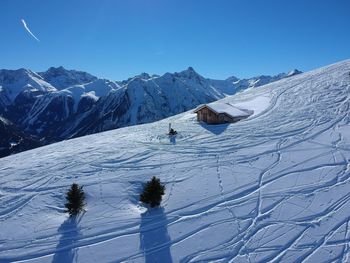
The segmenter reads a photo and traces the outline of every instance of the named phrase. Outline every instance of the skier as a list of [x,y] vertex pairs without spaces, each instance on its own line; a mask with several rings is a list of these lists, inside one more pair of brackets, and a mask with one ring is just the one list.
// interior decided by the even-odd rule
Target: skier
[[177,131],[172,128],[171,127],[171,123],[169,123],[169,130],[168,135],[176,135],[177,133]]

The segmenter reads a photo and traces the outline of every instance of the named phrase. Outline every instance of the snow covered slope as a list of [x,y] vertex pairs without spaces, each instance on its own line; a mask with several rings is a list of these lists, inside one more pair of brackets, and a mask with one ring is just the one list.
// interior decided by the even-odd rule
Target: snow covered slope
[[[188,112],[154,123],[129,127],[70,140],[0,159],[0,261],[51,262],[187,262],[209,261],[222,262],[350,262],[350,125],[350,60],[281,80],[257,89],[249,89],[225,100],[254,110],[255,114],[246,120],[234,124],[213,126],[197,123],[194,113]],[[166,185],[166,192],[161,208],[148,211],[138,203],[138,197],[143,183],[152,176],[158,176]],[[87,211],[76,220],[70,220],[64,212],[65,193],[72,182],[83,184],[87,197]],[[175,139],[165,136],[169,121],[179,133]]]

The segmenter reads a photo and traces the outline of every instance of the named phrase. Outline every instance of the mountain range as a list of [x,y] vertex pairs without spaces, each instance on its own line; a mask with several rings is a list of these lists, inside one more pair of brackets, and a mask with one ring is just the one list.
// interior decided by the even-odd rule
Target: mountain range
[[[35,145],[47,144],[76,137],[122,127],[156,121],[194,108],[200,104],[207,103],[223,98],[248,88],[253,88],[301,73],[297,69],[287,73],[282,73],[275,76],[260,76],[248,79],[239,79],[235,77],[231,77],[225,80],[217,80],[206,78],[197,73],[192,67],[177,73],[166,73],[161,76],[144,73],[123,81],[115,81],[99,78],[86,72],[74,70],[68,70],[62,67],[52,67],[44,72],[34,72],[28,69],[8,70],[4,69],[0,70],[0,116],[17,127],[16,130],[20,130],[24,137],[37,138]],[[1,149],[11,154],[11,149],[6,145],[0,144]]]
[[[348,60],[255,88],[251,88],[221,99],[219,103],[232,103],[254,111],[253,115],[239,122],[219,125],[209,125],[198,122],[192,110],[152,123],[131,126],[55,143],[0,159],[0,262],[52,263],[79,262],[87,263],[124,262],[142,263],[147,262],[221,262],[278,262],[331,263],[350,262],[350,61]],[[145,185],[155,175],[165,187],[160,207],[152,208],[140,201],[140,195]],[[67,192],[73,183],[78,183],[86,193],[84,212],[71,218],[65,207]],[[165,134],[170,121],[179,133],[170,137]]]

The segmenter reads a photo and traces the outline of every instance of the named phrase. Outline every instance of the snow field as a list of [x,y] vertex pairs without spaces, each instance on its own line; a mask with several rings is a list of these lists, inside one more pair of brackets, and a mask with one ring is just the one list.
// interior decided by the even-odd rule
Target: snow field
[[[246,120],[234,124],[213,126],[197,123],[194,113],[188,112],[154,123],[125,128],[70,140],[0,159],[0,262],[171,262],[207,262],[348,262],[350,254],[349,246],[350,194],[350,110],[350,60],[243,92],[223,100],[255,110],[255,114]],[[161,208],[148,211],[138,203],[138,196],[145,181],[153,176],[160,177],[167,187]],[[87,211],[75,220],[70,220],[64,212],[65,193],[73,181],[83,185],[87,196]],[[180,134],[172,141],[165,135],[169,121]]]

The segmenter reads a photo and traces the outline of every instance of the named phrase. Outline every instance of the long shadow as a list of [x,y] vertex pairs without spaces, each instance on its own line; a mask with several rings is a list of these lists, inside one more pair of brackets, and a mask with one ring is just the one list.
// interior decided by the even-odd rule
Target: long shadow
[[158,208],[154,209],[151,209],[142,214],[141,214],[140,237],[140,247],[144,254],[146,263],[164,263],[173,262],[170,250],[171,240],[168,233],[167,226],[167,219],[163,208]]
[[207,124],[202,122],[198,123],[204,128],[210,132],[216,135],[218,135],[222,133],[228,128],[229,124],[229,123],[224,124],[212,125]]
[[56,252],[53,258],[53,259],[52,263],[65,263],[74,262],[75,257],[76,255],[76,251],[74,248],[74,243],[78,240],[79,236],[79,230],[77,226],[77,219],[74,217],[70,217],[62,223],[62,225],[58,228],[58,232],[61,233],[61,236],[58,244],[56,248]]

